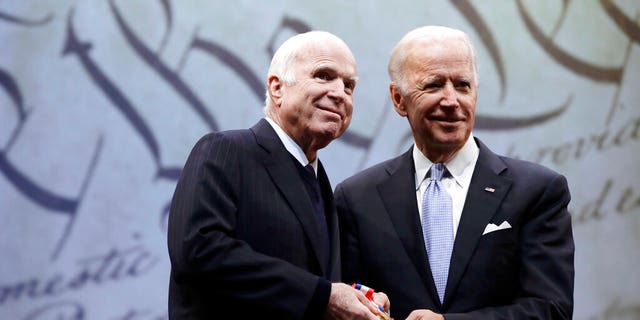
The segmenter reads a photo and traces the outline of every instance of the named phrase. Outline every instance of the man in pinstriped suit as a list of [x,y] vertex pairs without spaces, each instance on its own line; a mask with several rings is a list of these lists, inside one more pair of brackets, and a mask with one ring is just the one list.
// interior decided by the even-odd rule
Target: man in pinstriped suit
[[[250,129],[221,132],[207,135],[200,139],[191,152],[176,188],[170,211],[168,233],[168,247],[172,266],[169,293],[169,319],[198,319],[224,317],[239,319],[310,319],[331,318],[376,319],[377,309],[358,291],[340,282],[340,262],[338,225],[331,187],[324,169],[316,152],[343,134],[350,122],[352,111],[352,95],[357,80],[355,59],[345,43],[331,33],[315,31],[295,36],[286,41],[275,54],[269,70],[265,110],[266,116]],[[388,306],[388,301],[383,293],[375,296],[376,303]]]

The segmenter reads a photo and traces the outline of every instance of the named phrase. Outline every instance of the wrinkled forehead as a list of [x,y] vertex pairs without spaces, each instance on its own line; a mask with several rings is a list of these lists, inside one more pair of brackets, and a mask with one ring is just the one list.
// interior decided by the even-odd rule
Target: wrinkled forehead
[[406,57],[404,64],[407,70],[414,69],[424,69],[435,65],[439,65],[447,63],[453,63],[460,66],[468,67],[469,72],[473,72],[474,68],[473,53],[467,42],[461,38],[453,38],[435,39],[421,38],[408,43],[405,48],[406,52]]
[[306,55],[320,54],[327,55],[341,56],[345,59],[355,63],[355,59],[351,51],[347,45],[342,41],[336,38],[330,37],[318,37],[310,40],[303,43],[298,51],[299,54]]
[[305,65],[309,67],[320,64],[331,65],[341,68],[345,72],[356,74],[356,61],[350,49],[341,41],[328,37],[329,38],[319,39],[316,41],[310,41],[301,46],[295,56],[297,64]]
[[465,56],[472,60],[473,53],[470,46],[464,38],[458,37],[451,37],[447,38],[419,38],[405,44],[405,49],[409,55],[414,54],[421,54],[427,53],[435,55],[445,52],[452,52],[461,56]]

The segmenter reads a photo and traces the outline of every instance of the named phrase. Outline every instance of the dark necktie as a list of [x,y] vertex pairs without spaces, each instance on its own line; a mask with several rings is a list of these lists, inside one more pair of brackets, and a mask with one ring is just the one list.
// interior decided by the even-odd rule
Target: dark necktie
[[309,186],[310,195],[314,209],[317,222],[320,230],[321,238],[321,247],[322,255],[320,256],[326,257],[326,261],[321,262],[328,266],[330,253],[329,235],[326,217],[324,202],[319,182],[317,178],[314,170],[310,163],[304,167],[305,171],[305,183]]

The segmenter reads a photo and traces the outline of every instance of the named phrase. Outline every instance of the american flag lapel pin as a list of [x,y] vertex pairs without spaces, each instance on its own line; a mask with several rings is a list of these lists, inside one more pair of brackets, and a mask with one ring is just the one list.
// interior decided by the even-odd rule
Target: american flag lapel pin
[[484,190],[485,191],[492,193],[496,192],[495,191],[495,188],[489,187],[485,187]]

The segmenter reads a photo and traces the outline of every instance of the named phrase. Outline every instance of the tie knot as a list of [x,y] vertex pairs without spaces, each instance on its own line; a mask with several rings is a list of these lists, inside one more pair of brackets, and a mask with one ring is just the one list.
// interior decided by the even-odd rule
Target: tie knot
[[443,163],[435,163],[437,164],[433,164],[430,170],[431,174],[431,176],[430,176],[432,180],[440,181],[441,179],[444,175],[447,169],[446,168]]
[[313,178],[317,178],[316,175],[315,171],[312,165],[310,163],[308,164],[304,167],[305,169]]

